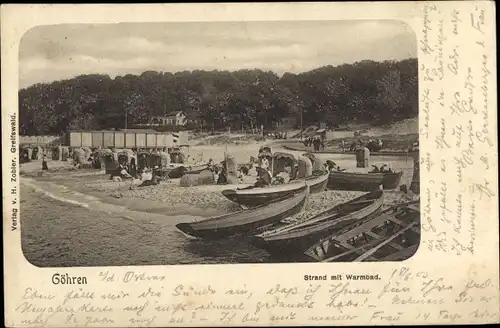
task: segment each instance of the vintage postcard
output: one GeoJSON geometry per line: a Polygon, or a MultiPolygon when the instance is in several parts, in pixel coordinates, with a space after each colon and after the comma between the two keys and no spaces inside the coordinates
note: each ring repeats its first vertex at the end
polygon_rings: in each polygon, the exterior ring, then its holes
{"type": "Polygon", "coordinates": [[[397,2],[122,5],[6,5],[1,7],[2,140],[5,316],[8,327],[318,326],[499,323],[499,241],[495,5],[492,1],[397,2]]]}

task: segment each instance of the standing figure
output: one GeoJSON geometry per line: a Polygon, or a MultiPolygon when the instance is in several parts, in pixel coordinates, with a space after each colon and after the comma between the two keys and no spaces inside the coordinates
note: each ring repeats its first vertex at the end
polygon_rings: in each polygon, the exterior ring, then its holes
{"type": "Polygon", "coordinates": [[[225,166],[224,163],[222,163],[218,170],[217,184],[220,185],[224,185],[228,183],[227,175],[227,171],[225,166]]]}
{"type": "Polygon", "coordinates": [[[320,146],[321,142],[319,137],[315,137],[313,143],[314,147],[314,151],[316,151],[316,152],[320,150],[320,146]]]}
{"type": "Polygon", "coordinates": [[[130,173],[132,177],[137,178],[137,168],[135,158],[131,158],[130,163],[130,170],[129,174],[130,173]]]}
{"type": "Polygon", "coordinates": [[[48,170],[47,158],[45,154],[43,155],[42,164],[42,170],[48,170]]]}
{"type": "Polygon", "coordinates": [[[270,171],[269,170],[269,163],[268,159],[264,157],[264,158],[261,159],[260,167],[258,168],[257,169],[258,176],[257,181],[254,185],[254,186],[259,187],[267,186],[271,184],[272,180],[272,175],[270,171]]]}

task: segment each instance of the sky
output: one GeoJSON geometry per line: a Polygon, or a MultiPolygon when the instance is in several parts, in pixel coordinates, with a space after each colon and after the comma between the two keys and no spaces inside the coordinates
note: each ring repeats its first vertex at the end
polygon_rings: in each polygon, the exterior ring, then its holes
{"type": "Polygon", "coordinates": [[[192,70],[223,70],[254,69],[270,70],[280,74],[286,72],[299,73],[327,65],[334,66],[364,60],[398,60],[417,57],[416,37],[412,29],[402,22],[392,20],[350,21],[231,22],[161,23],[126,23],[91,25],[87,24],[53,25],[35,27],[24,34],[20,46],[20,89],[38,83],[71,78],[83,74],[108,74],[113,78],[118,75],[137,74],[150,70],[169,72],[192,70]]]}

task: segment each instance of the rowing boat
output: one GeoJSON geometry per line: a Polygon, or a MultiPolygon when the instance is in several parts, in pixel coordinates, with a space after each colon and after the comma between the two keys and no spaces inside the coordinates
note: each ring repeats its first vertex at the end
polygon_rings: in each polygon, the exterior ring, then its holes
{"type": "MultiPolygon", "coordinates": [[[[382,150],[377,152],[370,152],[370,156],[384,156],[405,157],[411,155],[409,151],[386,151],[382,150]]],[[[283,144],[282,142],[281,147],[290,151],[300,151],[302,152],[307,151],[311,151],[301,143],[297,143],[283,144]]],[[[353,151],[331,150],[324,150],[322,151],[316,151],[313,153],[318,154],[341,155],[354,155],[357,153],[353,151]]]]}
{"type": "Polygon", "coordinates": [[[316,175],[312,175],[308,177],[305,178],[306,182],[310,189],[310,193],[312,194],[321,192],[325,190],[327,186],[329,177],[329,173],[328,172],[324,172],[324,173],[316,175]]]}
{"type": "Polygon", "coordinates": [[[366,220],[360,224],[354,224],[334,233],[327,237],[320,240],[304,253],[308,257],[317,261],[329,262],[346,261],[398,261],[406,259],[410,257],[416,252],[420,239],[420,233],[418,201],[392,207],[384,211],[379,215],[369,220],[366,220]]]}
{"type": "MultiPolygon", "coordinates": [[[[222,193],[226,198],[234,202],[247,207],[251,207],[261,205],[284,197],[288,197],[304,187],[304,179],[300,180],[294,180],[289,183],[269,186],[259,187],[249,186],[245,188],[237,189],[231,189],[223,190],[222,193]]],[[[309,188],[311,194],[320,192],[325,190],[328,182],[328,172],[320,175],[313,175],[305,178],[305,182],[309,188]]]]}
{"type": "Polygon", "coordinates": [[[288,258],[302,257],[303,252],[319,240],[355,222],[362,220],[366,220],[377,215],[383,203],[383,190],[376,190],[345,203],[337,205],[302,222],[286,225],[274,230],[267,231],[251,238],[250,242],[255,246],[266,250],[275,257],[288,258]]]}
{"type": "Polygon", "coordinates": [[[187,174],[195,174],[199,173],[204,170],[208,168],[208,164],[200,164],[196,165],[189,165],[184,167],[188,170],[184,173],[187,174]]]}
{"type": "Polygon", "coordinates": [[[219,239],[230,236],[250,233],[254,233],[255,230],[278,222],[283,219],[294,215],[302,211],[306,203],[309,192],[309,187],[302,182],[302,186],[292,197],[288,196],[251,209],[243,210],[219,216],[196,222],[184,223],[177,224],[175,227],[185,234],[193,237],[207,239],[219,239]]]}
{"type": "Polygon", "coordinates": [[[339,171],[333,171],[329,173],[328,188],[336,190],[347,190],[368,191],[376,189],[381,185],[383,185],[384,189],[395,189],[399,184],[403,174],[403,171],[397,172],[375,173],[363,173],[339,171]]]}

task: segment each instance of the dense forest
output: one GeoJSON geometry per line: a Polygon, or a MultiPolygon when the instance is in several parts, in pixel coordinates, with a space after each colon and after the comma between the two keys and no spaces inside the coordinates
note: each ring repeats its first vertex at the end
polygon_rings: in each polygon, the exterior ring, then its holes
{"type": "Polygon", "coordinates": [[[333,67],[327,66],[299,74],[286,73],[280,77],[273,72],[260,70],[218,71],[186,71],[174,73],[149,71],[136,75],[117,76],[113,79],[106,75],[83,75],[70,79],[34,85],[19,91],[20,133],[24,135],[62,134],[73,129],[111,129],[125,127],[125,112],[129,125],[148,123],[152,116],[162,116],[169,112],[182,110],[192,119],[196,119],[200,124],[194,128],[212,129],[265,127],[272,129],[281,118],[302,116],[304,126],[324,122],[331,127],[353,122],[362,123],[384,124],[400,119],[418,116],[418,68],[416,58],[400,61],[387,61],[383,62],[365,61],[333,67]]]}

